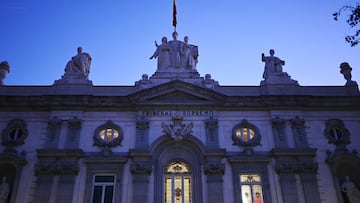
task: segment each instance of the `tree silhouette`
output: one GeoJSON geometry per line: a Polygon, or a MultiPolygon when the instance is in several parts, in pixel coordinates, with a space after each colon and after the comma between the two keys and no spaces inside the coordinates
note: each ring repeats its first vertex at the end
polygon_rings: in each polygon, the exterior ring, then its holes
{"type": "MultiPolygon", "coordinates": [[[[343,14],[348,14],[346,21],[346,22],[351,28],[355,29],[358,24],[359,22],[360,24],[360,4],[357,3],[355,6],[351,5],[341,7],[338,12],[333,13],[333,17],[335,21],[338,21],[339,16],[343,14]]],[[[359,44],[360,40],[360,29],[356,29],[354,33],[351,35],[344,36],[347,43],[350,43],[351,47],[353,47],[359,44]]]]}

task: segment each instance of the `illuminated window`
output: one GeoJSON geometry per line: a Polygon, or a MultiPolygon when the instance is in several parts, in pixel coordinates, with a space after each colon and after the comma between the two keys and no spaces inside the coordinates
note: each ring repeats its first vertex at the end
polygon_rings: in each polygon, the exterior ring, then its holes
{"type": "Polygon", "coordinates": [[[123,137],[122,132],[120,127],[114,124],[110,121],[108,121],[108,122],[100,126],[95,130],[94,139],[94,145],[105,148],[110,148],[121,145],[121,144],[123,137]]]}
{"type": "Polygon", "coordinates": [[[256,146],[260,144],[261,138],[259,131],[256,126],[246,121],[248,120],[244,119],[243,120],[240,124],[239,124],[234,127],[232,133],[232,138],[234,145],[238,145],[244,147],[252,147],[256,146]]]}
{"type": "Polygon", "coordinates": [[[262,184],[260,175],[256,174],[240,174],[240,180],[241,190],[242,202],[247,203],[264,203],[263,197],[262,184]]]}
{"type": "Polygon", "coordinates": [[[100,138],[104,140],[106,142],[110,142],[117,138],[118,138],[119,134],[118,130],[110,128],[107,128],[100,131],[100,138]]]}
{"type": "Polygon", "coordinates": [[[164,202],[167,203],[191,203],[192,201],[192,182],[191,171],[189,167],[186,163],[182,162],[172,162],[167,166],[165,170],[164,183],[164,202]]]}
{"type": "Polygon", "coordinates": [[[111,175],[96,175],[95,177],[94,175],[92,198],[92,203],[113,203],[114,194],[115,176],[111,175]]]}
{"type": "Polygon", "coordinates": [[[251,129],[246,127],[241,127],[243,128],[238,128],[236,131],[236,136],[243,140],[245,142],[247,142],[254,137],[255,133],[254,130],[251,129]]]}

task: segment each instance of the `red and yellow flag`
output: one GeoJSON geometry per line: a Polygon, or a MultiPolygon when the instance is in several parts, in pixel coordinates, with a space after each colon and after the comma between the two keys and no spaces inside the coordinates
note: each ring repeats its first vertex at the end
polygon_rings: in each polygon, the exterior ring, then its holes
{"type": "Polygon", "coordinates": [[[173,0],[173,22],[172,23],[175,28],[176,28],[177,22],[177,17],[176,19],[177,11],[176,4],[176,0],[173,0]]]}

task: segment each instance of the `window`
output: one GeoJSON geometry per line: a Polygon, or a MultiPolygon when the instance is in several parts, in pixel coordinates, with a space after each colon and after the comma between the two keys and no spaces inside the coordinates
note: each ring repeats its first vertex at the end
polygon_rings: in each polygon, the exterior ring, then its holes
{"type": "Polygon", "coordinates": [[[28,133],[26,123],[24,120],[20,119],[14,119],[9,122],[7,126],[3,131],[1,137],[2,135],[2,144],[6,146],[13,146],[20,145],[24,144],[25,140],[25,139],[28,135],[28,133]]]}
{"type": "Polygon", "coordinates": [[[115,147],[121,145],[123,138],[122,132],[120,127],[114,124],[110,121],[108,121],[108,122],[100,126],[95,130],[94,139],[94,145],[104,148],[110,148],[115,147]]]}
{"type": "Polygon", "coordinates": [[[246,119],[242,119],[244,120],[239,124],[234,127],[232,133],[232,137],[233,143],[234,145],[238,145],[244,147],[252,147],[256,146],[260,144],[261,138],[259,131],[255,125],[248,123],[246,119]]]}
{"type": "Polygon", "coordinates": [[[14,142],[21,138],[25,134],[22,129],[18,128],[14,128],[16,129],[11,129],[9,133],[9,137],[8,137],[10,141],[14,141],[14,142]]]}
{"type": "Polygon", "coordinates": [[[164,197],[165,203],[191,203],[192,201],[192,182],[191,171],[189,167],[186,163],[182,162],[172,162],[167,166],[165,170],[164,183],[165,188],[164,189],[164,193],[165,191],[164,197]]]}
{"type": "Polygon", "coordinates": [[[100,138],[106,142],[108,142],[108,143],[113,141],[114,139],[118,138],[119,134],[118,130],[110,128],[107,128],[100,131],[100,138]]]}
{"type": "Polygon", "coordinates": [[[342,138],[343,133],[341,129],[334,127],[330,129],[329,132],[329,133],[334,140],[341,140],[342,138]]]}
{"type": "Polygon", "coordinates": [[[247,142],[254,137],[255,133],[254,134],[254,130],[251,129],[246,127],[241,127],[236,130],[236,136],[243,140],[245,142],[247,142]]]}
{"type": "Polygon", "coordinates": [[[262,184],[261,180],[261,176],[257,174],[240,174],[240,178],[241,192],[242,202],[247,203],[264,203],[263,198],[262,184]]]}
{"type": "Polygon", "coordinates": [[[96,175],[95,177],[94,175],[93,185],[93,189],[92,202],[95,203],[113,203],[114,191],[115,180],[115,176],[113,175],[96,175]]]}
{"type": "Polygon", "coordinates": [[[348,144],[350,144],[350,133],[349,131],[345,126],[342,120],[336,119],[328,119],[325,124],[326,126],[324,132],[324,136],[328,139],[328,143],[336,145],[338,147],[343,147],[348,144]]]}

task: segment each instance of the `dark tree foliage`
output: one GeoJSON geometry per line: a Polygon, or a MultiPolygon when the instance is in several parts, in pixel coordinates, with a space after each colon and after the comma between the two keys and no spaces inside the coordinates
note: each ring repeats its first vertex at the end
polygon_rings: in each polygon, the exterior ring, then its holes
{"type": "MultiPolygon", "coordinates": [[[[344,7],[340,8],[338,12],[333,13],[333,19],[337,21],[339,16],[343,14],[347,14],[348,15],[346,21],[346,22],[350,27],[355,29],[358,24],[359,22],[360,24],[360,4],[358,4],[354,6],[351,5],[347,6],[342,6],[344,7]]],[[[356,29],[356,31],[352,34],[354,35],[347,35],[345,38],[346,42],[351,44],[350,45],[353,47],[360,43],[360,29],[356,29]]]]}

